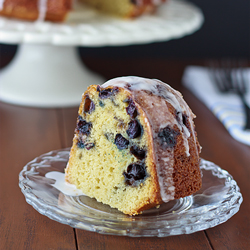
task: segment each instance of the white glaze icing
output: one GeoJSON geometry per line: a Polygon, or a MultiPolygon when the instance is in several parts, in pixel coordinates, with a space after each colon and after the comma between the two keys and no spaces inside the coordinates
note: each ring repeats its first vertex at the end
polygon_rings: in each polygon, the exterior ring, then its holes
{"type": "Polygon", "coordinates": [[[47,0],[38,0],[38,11],[39,13],[37,21],[39,22],[40,21],[44,21],[46,16],[47,8],[47,0]]]}
{"type": "Polygon", "coordinates": [[[66,195],[73,196],[80,196],[85,195],[81,190],[77,189],[75,185],[67,183],[65,180],[65,174],[60,172],[53,171],[45,174],[45,177],[48,178],[55,180],[55,183],[50,185],[54,187],[62,193],[66,195]]]}
{"type": "Polygon", "coordinates": [[[130,84],[129,90],[147,90],[154,93],[155,92],[157,91],[156,86],[156,84],[155,80],[140,77],[132,76],[129,76],[125,77],[120,77],[114,78],[104,83],[101,87],[105,88],[109,86],[115,86],[125,88],[127,87],[127,84],[130,84]]]}
{"type": "MultiPolygon", "coordinates": [[[[151,125],[154,139],[158,137],[159,129],[164,128],[169,125],[172,129],[176,125],[182,133],[182,135],[187,157],[190,155],[189,150],[188,138],[190,137],[190,133],[187,127],[182,123],[182,114],[186,114],[188,118],[191,129],[193,131],[192,136],[195,137],[193,123],[192,119],[195,117],[191,110],[183,99],[181,94],[170,86],[158,80],[132,76],[122,77],[112,79],[103,84],[101,87],[106,88],[110,86],[115,87],[113,86],[121,87],[130,91],[146,113],[151,125]],[[163,110],[169,110],[166,101],[171,104],[179,116],[179,122],[175,117],[168,115],[164,115],[163,110]],[[148,95],[144,99],[141,90],[150,91],[153,95],[148,95]],[[155,96],[159,96],[164,98],[155,98],[155,96]]],[[[154,140],[154,148],[159,150],[158,151],[155,156],[155,160],[156,164],[158,177],[162,200],[166,202],[174,198],[175,192],[174,182],[172,176],[173,172],[174,158],[173,156],[174,152],[174,148],[163,149],[157,145],[157,140],[154,140]]],[[[199,155],[198,149],[196,154],[199,155]]],[[[193,139],[196,141],[196,138],[193,139]]]]}
{"type": "Polygon", "coordinates": [[[0,12],[3,8],[3,7],[5,0],[0,0],[0,12]]]}

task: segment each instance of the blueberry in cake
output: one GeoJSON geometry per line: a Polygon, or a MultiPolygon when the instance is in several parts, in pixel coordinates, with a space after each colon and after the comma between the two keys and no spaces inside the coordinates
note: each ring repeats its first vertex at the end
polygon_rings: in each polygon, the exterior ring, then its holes
{"type": "Polygon", "coordinates": [[[83,95],[79,110],[73,143],[68,164],[66,170],[66,181],[74,185],[88,196],[130,215],[136,215],[145,210],[166,202],[193,194],[201,188],[201,175],[199,165],[200,146],[197,138],[193,121],[194,115],[182,97],[180,93],[161,81],[132,76],[115,78],[101,85],[91,85],[83,95]]]}

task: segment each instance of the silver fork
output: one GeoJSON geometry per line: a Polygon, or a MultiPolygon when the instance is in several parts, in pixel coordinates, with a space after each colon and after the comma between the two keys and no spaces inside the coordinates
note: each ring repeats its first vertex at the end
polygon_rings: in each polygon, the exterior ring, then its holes
{"type": "Polygon", "coordinates": [[[245,94],[249,91],[250,82],[247,81],[246,77],[243,72],[242,63],[236,64],[238,65],[233,65],[230,61],[226,61],[222,63],[214,63],[210,64],[210,74],[214,82],[218,88],[220,92],[224,93],[228,93],[232,92],[238,95],[242,102],[244,108],[245,114],[246,119],[244,129],[246,130],[250,130],[250,108],[247,102],[246,103],[245,94]]]}

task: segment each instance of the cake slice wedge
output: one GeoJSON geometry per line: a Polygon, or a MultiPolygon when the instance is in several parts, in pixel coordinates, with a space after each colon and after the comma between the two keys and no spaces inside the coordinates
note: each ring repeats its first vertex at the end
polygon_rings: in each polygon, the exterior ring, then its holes
{"type": "Polygon", "coordinates": [[[191,110],[183,99],[181,94],[166,84],[158,80],[132,76],[130,77],[121,77],[110,80],[102,85],[91,85],[83,95],[78,114],[77,123],[69,160],[66,170],[66,181],[74,185],[88,196],[119,210],[127,215],[136,215],[143,211],[174,199],[178,199],[192,194],[201,188],[201,175],[199,165],[200,160],[199,156],[200,148],[193,121],[194,115],[191,110]]]}

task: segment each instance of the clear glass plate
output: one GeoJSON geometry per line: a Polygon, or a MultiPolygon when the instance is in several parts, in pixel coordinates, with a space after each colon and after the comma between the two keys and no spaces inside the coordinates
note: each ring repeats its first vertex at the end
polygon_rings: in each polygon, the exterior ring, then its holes
{"type": "Polygon", "coordinates": [[[58,222],[69,225],[75,228],[106,234],[131,236],[135,237],[150,236],[154,236],[163,237],[173,235],[188,234],[207,229],[213,227],[226,221],[237,213],[243,200],[237,184],[229,173],[211,162],[202,159],[201,162],[202,179],[203,183],[201,190],[191,196],[176,200],[163,204],[158,208],[148,210],[137,216],[131,216],[125,215],[117,210],[112,208],[84,195],[76,196],[67,195],[61,192],[54,186],[55,180],[45,177],[46,174],[53,171],[63,173],[69,157],[69,149],[62,149],[44,154],[29,162],[19,174],[19,185],[28,203],[34,207],[38,212],[58,222]]]}

